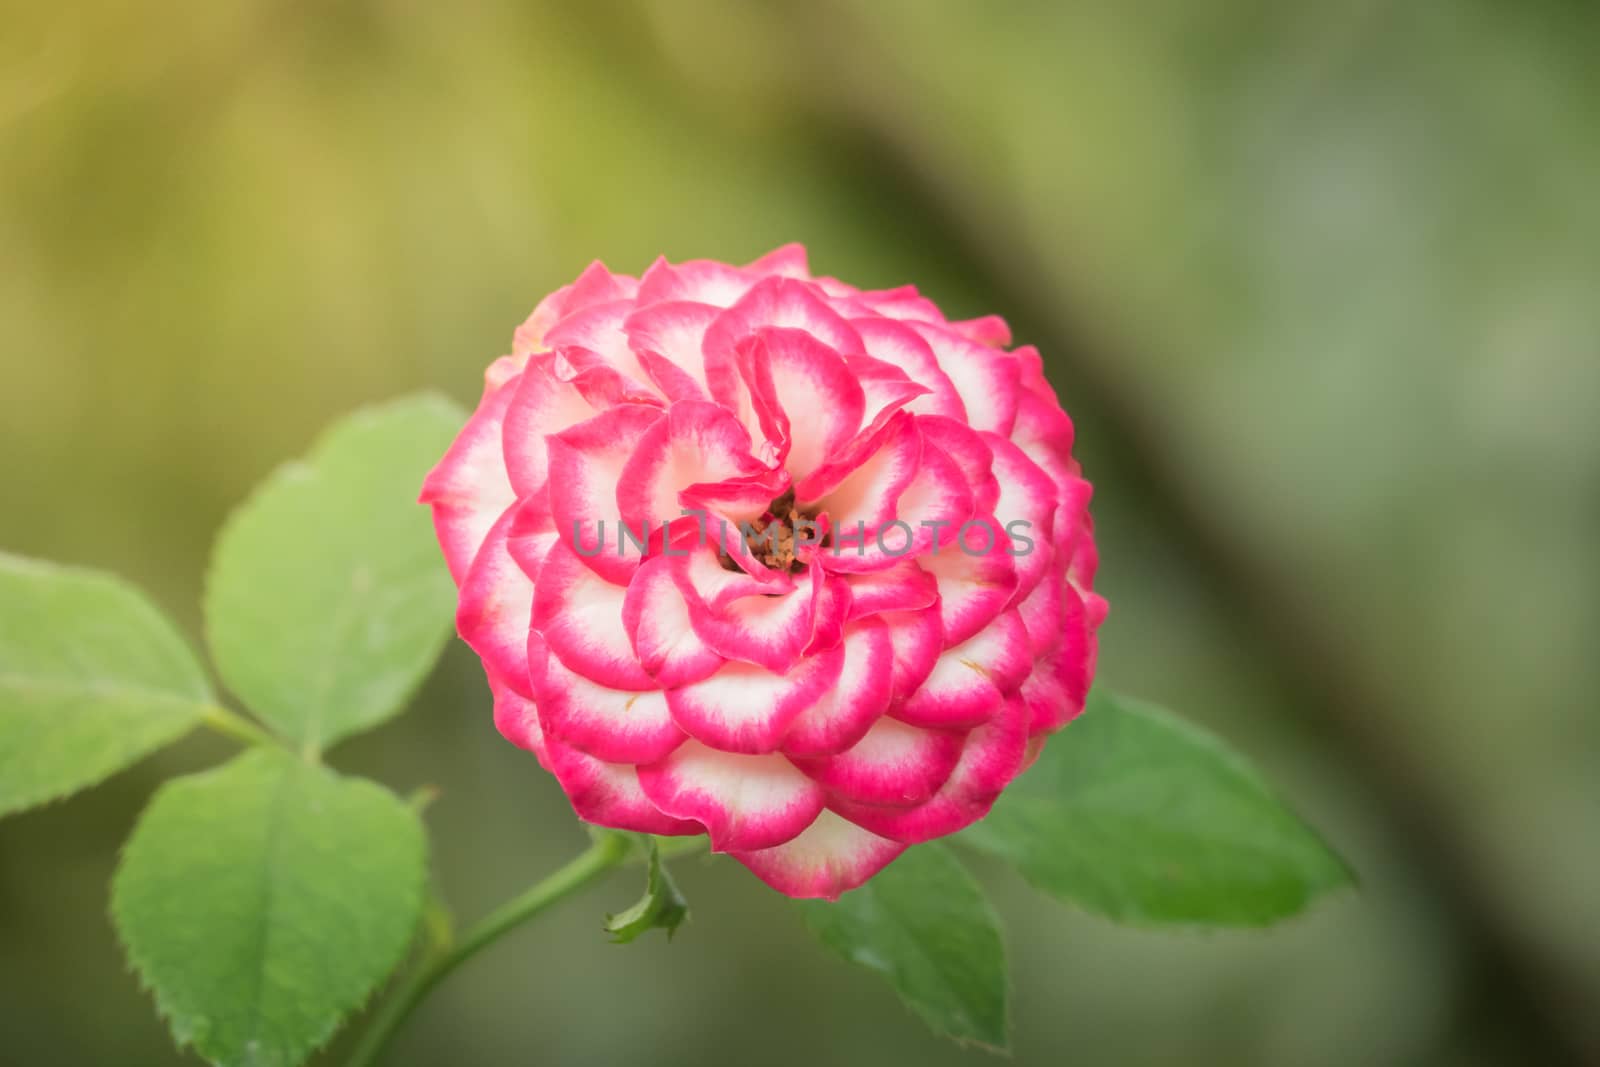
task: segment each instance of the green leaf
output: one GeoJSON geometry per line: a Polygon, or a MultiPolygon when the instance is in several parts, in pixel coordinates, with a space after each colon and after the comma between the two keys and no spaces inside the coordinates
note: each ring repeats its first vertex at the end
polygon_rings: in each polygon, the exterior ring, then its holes
{"type": "Polygon", "coordinates": [[[129,840],[113,884],[112,913],[129,958],[154,995],[180,1046],[188,1044],[213,1063],[257,1067],[298,1064],[305,1059],[398,963],[416,931],[424,898],[425,838],[416,813],[388,791],[368,781],[344,778],[275,749],[252,749],[216,770],[170,781],[157,792],[129,840]]]}
{"type": "Polygon", "coordinates": [[[113,577],[0,554],[0,815],[69,795],[101,780],[189,731],[213,701],[202,667],[172,624],[137,590],[113,577]]]}
{"type": "Polygon", "coordinates": [[[646,834],[640,841],[647,854],[647,883],[644,895],[633,905],[622,912],[607,916],[606,930],[611,934],[614,943],[630,942],[649,929],[664,928],[670,941],[677,928],[689,917],[687,902],[661,861],[657,841],[646,834]]]}
{"type": "Polygon", "coordinates": [[[1107,918],[1138,923],[1262,925],[1299,912],[1321,893],[1353,883],[1350,871],[1316,834],[1280,802],[1251,767],[1212,736],[1158,708],[1096,690],[1084,714],[1047,743],[1037,763],[1004,793],[987,818],[960,835],[960,840],[1008,859],[1036,887],[1107,918]]]}
{"type": "Polygon", "coordinates": [[[396,714],[429,670],[451,631],[455,590],[438,552],[427,510],[415,504],[419,485],[461,426],[465,416],[447,400],[423,395],[357,413],[336,424],[305,459],[277,470],[227,522],[216,545],[206,593],[206,634],[224,682],[260,716],[313,752],[396,714]]]}
{"type": "Polygon", "coordinates": [[[1004,950],[998,920],[979,887],[957,859],[940,844],[924,844],[911,849],[861,887],[844,894],[837,902],[807,901],[802,904],[809,927],[824,945],[850,961],[884,975],[907,1005],[940,1035],[1003,1051],[1008,1042],[1008,987],[1004,950]]]}

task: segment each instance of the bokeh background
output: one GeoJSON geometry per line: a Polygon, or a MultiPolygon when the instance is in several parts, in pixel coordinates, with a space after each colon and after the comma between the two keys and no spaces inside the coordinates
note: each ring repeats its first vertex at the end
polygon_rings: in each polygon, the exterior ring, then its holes
{"type": "MultiPolygon", "coordinates": [[[[1018,1063],[1118,1065],[1558,1065],[1600,1062],[1600,141],[1600,13],[1588,2],[1387,0],[1088,3],[405,2],[0,3],[0,546],[117,571],[142,583],[195,634],[206,546],[230,505],[341,411],[425,386],[474,401],[482,372],[536,300],[596,258],[635,272],[657,255],[745,260],[787,240],[805,240],[817,269],[869,287],[914,281],[959,317],[998,311],[1041,350],[1078,427],[1104,545],[1103,680],[1204,721],[1252,755],[1361,870],[1364,886],[1271,933],[1165,933],[1115,928],[1043,899],[1002,869],[980,867],[1008,923],[1018,1063]]],[[[444,986],[394,1046],[393,1064],[964,1064],[986,1056],[937,1042],[879,983],[812,947],[793,909],[728,862],[683,867],[695,921],[675,940],[609,947],[596,925],[637,891],[625,875],[502,944],[444,986]]],[[[225,741],[197,736],[87,795],[0,823],[0,1058],[17,1065],[184,1063],[123,964],[104,904],[118,847],[156,782],[225,755],[225,741]]],[[[405,788],[432,781],[438,878],[460,915],[471,919],[571,854],[583,840],[554,785],[492,730],[481,673],[458,645],[405,718],[336,751],[335,762],[405,788]]]]}

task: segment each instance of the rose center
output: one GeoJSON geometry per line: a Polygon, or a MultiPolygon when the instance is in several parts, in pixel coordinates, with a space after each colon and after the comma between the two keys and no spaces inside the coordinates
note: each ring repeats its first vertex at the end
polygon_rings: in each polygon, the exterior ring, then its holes
{"type": "MultiPolygon", "coordinates": [[[[793,574],[805,570],[806,562],[797,557],[802,544],[826,546],[831,541],[831,532],[817,539],[815,520],[821,509],[796,507],[793,487],[771,502],[763,515],[751,523],[741,525],[741,533],[752,556],[769,570],[783,570],[793,574]]],[[[742,570],[731,555],[724,551],[720,554],[720,562],[725,569],[736,572],[742,570]]]]}

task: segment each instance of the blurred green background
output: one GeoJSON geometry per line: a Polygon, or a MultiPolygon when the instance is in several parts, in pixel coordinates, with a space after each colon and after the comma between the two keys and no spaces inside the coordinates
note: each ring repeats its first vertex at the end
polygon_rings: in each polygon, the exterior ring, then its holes
{"type": "MultiPolygon", "coordinates": [[[[1504,1065],[1600,1063],[1600,427],[1600,11],[1584,2],[1042,3],[290,3],[0,2],[0,544],[8,550],[115,570],[145,585],[193,633],[208,541],[232,503],[339,412],[427,385],[467,401],[533,302],[596,258],[633,273],[659,254],[744,260],[789,239],[808,243],[814,268],[869,287],[914,281],[959,317],[998,312],[1045,352],[1094,482],[1111,616],[1103,633],[1102,680],[1206,722],[1251,754],[1362,871],[1365,887],[1271,933],[1172,934],[1114,928],[1046,901],[1002,869],[979,868],[1008,922],[1018,1063],[1115,1065],[1504,1065]]],[[[682,869],[695,920],[676,940],[609,947],[597,924],[637,890],[624,875],[475,961],[420,1012],[394,1049],[393,1064],[958,1064],[986,1058],[934,1040],[880,983],[814,949],[788,904],[726,861],[682,869]]],[[[91,793],[0,825],[0,1058],[17,1065],[182,1062],[121,959],[104,904],[117,849],[155,782],[226,754],[224,741],[198,736],[91,793]]],[[[493,732],[481,673],[459,645],[404,720],[339,749],[334,761],[404,788],[433,781],[438,877],[461,916],[474,917],[574,852],[583,840],[552,781],[493,732]]]]}

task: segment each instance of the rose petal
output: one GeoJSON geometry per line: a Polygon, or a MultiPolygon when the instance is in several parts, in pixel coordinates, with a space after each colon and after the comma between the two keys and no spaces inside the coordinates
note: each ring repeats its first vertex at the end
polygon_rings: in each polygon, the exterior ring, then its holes
{"type": "Polygon", "coordinates": [[[939,594],[939,611],[947,647],[966,641],[992,622],[1011,602],[1017,589],[1018,579],[1014,562],[1007,550],[1009,543],[997,529],[995,519],[975,519],[959,543],[919,558],[918,563],[935,581],[939,594]],[[987,534],[993,534],[988,550],[980,553],[987,534]]]}
{"type": "Polygon", "coordinates": [[[993,623],[963,643],[942,651],[925,681],[889,714],[915,725],[934,728],[963,729],[981,724],[1021,685],[1033,663],[1027,633],[1015,609],[998,616],[993,623]]]}
{"type": "Polygon", "coordinates": [[[992,347],[1003,348],[1010,346],[1012,342],[1012,333],[1009,326],[1003,318],[997,315],[990,315],[973,319],[949,323],[950,329],[972,341],[992,347]]]}
{"type": "Polygon", "coordinates": [[[847,578],[852,595],[849,617],[853,619],[885,612],[916,611],[933,605],[938,598],[937,580],[912,559],[903,559],[884,569],[850,574],[847,578]]]}
{"type": "Polygon", "coordinates": [[[669,688],[700,680],[713,674],[725,661],[698,636],[690,621],[689,608],[675,578],[676,558],[669,556],[658,556],[643,563],[626,591],[622,609],[622,621],[640,663],[660,687],[669,688]]]}
{"type": "Polygon", "coordinates": [[[636,768],[628,764],[607,763],[554,740],[547,742],[547,765],[558,781],[579,818],[596,825],[635,832],[672,836],[695,835],[706,832],[699,823],[666,815],[652,803],[641,788],[636,768]]]}
{"type": "Polygon", "coordinates": [[[769,886],[791,897],[836,900],[841,894],[862,884],[899,856],[907,846],[879,836],[825,810],[801,834],[777,847],[753,852],[735,852],[732,856],[769,886]]]}
{"type": "Polygon", "coordinates": [[[961,757],[946,783],[928,801],[908,808],[858,804],[839,797],[829,801],[830,809],[874,834],[910,845],[955,833],[986,815],[1000,794],[1022,769],[1027,742],[1027,712],[1020,697],[1007,697],[990,720],[969,733],[961,757]]]}
{"type": "Polygon", "coordinates": [[[757,282],[758,276],[752,272],[718,262],[706,260],[687,261],[674,266],[661,257],[648,269],[640,280],[637,303],[642,306],[661,301],[692,301],[725,308],[735,303],[757,282]]]}
{"type": "Polygon", "coordinates": [[[665,418],[654,423],[642,434],[620,474],[615,496],[622,518],[632,527],[654,529],[679,517],[690,500],[683,499],[685,494],[714,498],[719,506],[737,509],[763,508],[771,498],[769,487],[760,480],[767,472],[751,453],[751,440],[744,426],[722,407],[703,401],[685,401],[672,404],[665,418]]]}
{"type": "Polygon", "coordinates": [[[526,496],[540,490],[549,478],[549,454],[545,439],[547,435],[560,432],[595,415],[596,410],[571,383],[558,380],[553,371],[554,354],[533,357],[517,382],[505,414],[502,429],[502,449],[511,484],[518,496],[526,496]]]}
{"type": "Polygon", "coordinates": [[[650,379],[631,348],[624,324],[635,309],[633,300],[619,300],[593,305],[566,316],[547,331],[543,341],[549,348],[559,353],[576,368],[581,369],[598,364],[609,368],[620,375],[642,385],[650,379]]]}
{"type": "Polygon", "coordinates": [[[634,298],[640,284],[630,276],[613,274],[597,259],[571,284],[562,287],[541,301],[529,317],[514,333],[513,355],[524,358],[533,353],[545,350],[544,336],[553,325],[564,317],[594,304],[634,298]]]}
{"type": "Polygon", "coordinates": [[[1069,585],[1063,583],[1060,587],[1057,647],[1041,658],[1022,686],[1021,693],[1029,712],[1029,733],[1034,736],[1055,731],[1081,713],[1093,677],[1096,655],[1094,628],[1099,624],[1091,613],[1090,604],[1069,585]]]}
{"type": "Polygon", "coordinates": [[[964,424],[942,416],[921,415],[915,420],[924,443],[934,445],[952,459],[960,469],[961,476],[971,491],[974,514],[994,513],[1000,490],[993,468],[994,454],[985,437],[964,424]]]}
{"type": "Polygon", "coordinates": [[[936,304],[922,295],[914,285],[904,285],[895,288],[854,292],[853,304],[861,309],[896,320],[921,320],[941,324],[945,322],[945,317],[936,304]]]}
{"type": "Polygon", "coordinates": [[[810,278],[807,250],[804,245],[799,243],[788,243],[773,250],[747,265],[746,271],[759,276],[771,275],[775,274],[789,277],[810,278]]]}
{"type": "Polygon", "coordinates": [[[488,678],[494,702],[494,719],[497,730],[515,745],[534,753],[541,765],[547,767],[546,747],[535,704],[528,698],[516,692],[489,671],[488,678]]]}
{"type": "Polygon", "coordinates": [[[625,320],[623,327],[630,343],[646,372],[669,400],[710,399],[702,344],[707,328],[723,310],[713,305],[688,301],[664,301],[639,308],[625,320]]]}
{"type": "MultiPolygon", "coordinates": [[[[894,508],[896,519],[911,531],[909,555],[918,556],[936,551],[940,546],[950,546],[953,551],[961,526],[974,516],[974,502],[972,492],[958,465],[945,452],[925,439],[921,448],[921,459],[917,473],[897,497],[894,508]]],[[[872,549],[884,550],[875,536],[872,549]]]]}
{"type": "Polygon", "coordinates": [[[1008,437],[1015,421],[1020,389],[1020,368],[1014,356],[970,340],[948,329],[924,322],[907,323],[932,349],[940,368],[948,377],[960,397],[966,413],[966,422],[976,430],[995,432],[1008,437]]]}
{"type": "Polygon", "coordinates": [[[838,754],[795,760],[796,765],[835,796],[859,803],[909,806],[927,800],[944,784],[957,764],[965,743],[964,733],[917,728],[890,718],[879,719],[856,745],[838,754]]]}
{"type": "Polygon", "coordinates": [[[768,438],[786,442],[786,467],[794,481],[801,481],[842,449],[860,430],[866,401],[861,385],[838,353],[800,329],[765,328],[739,345],[742,371],[769,429],[768,438]]]}
{"type": "Polygon", "coordinates": [[[843,659],[837,680],[817,700],[792,720],[782,742],[782,750],[789,756],[818,756],[843,751],[859,741],[888,707],[892,691],[893,646],[888,625],[881,618],[869,618],[847,626],[842,643],[843,659]]]}
{"type": "MultiPolygon", "coordinates": [[[[707,647],[727,659],[756,664],[780,674],[793,668],[812,640],[824,578],[822,569],[813,565],[788,591],[770,592],[773,587],[739,575],[739,583],[721,582],[722,593],[710,600],[703,598],[691,579],[688,559],[676,571],[694,630],[707,647]]],[[[709,557],[709,552],[696,553],[701,560],[709,557]]]]}
{"type": "MultiPolygon", "coordinates": [[[[1015,605],[1028,633],[1031,651],[1037,661],[1060,647],[1064,638],[1063,627],[1066,616],[1065,593],[1065,577],[1053,564],[1043,578],[1026,597],[1015,605]]],[[[1052,553],[1053,549],[1047,548],[1040,551],[1052,553]]]]}
{"type": "Polygon", "coordinates": [[[917,413],[944,416],[965,425],[966,411],[959,393],[950,378],[940,366],[931,346],[907,324],[884,318],[853,318],[851,324],[861,337],[867,354],[884,363],[903,368],[907,376],[930,391],[907,403],[907,410],[917,413]]]}
{"type": "Polygon", "coordinates": [[[532,687],[544,736],[580,750],[596,758],[615,763],[638,763],[662,759],[687,739],[668,713],[665,695],[660,690],[620,691],[571,671],[558,657],[550,654],[546,640],[536,632],[527,638],[527,654],[532,687]]]}
{"type": "Polygon", "coordinates": [[[808,282],[780,276],[769,276],[756,284],[709,327],[704,342],[705,352],[734,352],[741,341],[763,327],[786,327],[804,331],[817,341],[844,356],[865,351],[860,336],[845,319],[832,309],[816,287],[808,282]]]}
{"type": "Polygon", "coordinates": [[[532,697],[526,650],[535,587],[533,582],[512,557],[508,549],[508,535],[519,509],[513,504],[490,531],[462,583],[456,618],[458,635],[478,654],[487,669],[515,692],[532,697]]]}
{"type": "Polygon", "coordinates": [[[518,362],[508,357],[498,361],[485,373],[486,385],[478,407],[437,465],[425,478],[419,500],[432,508],[436,531],[451,575],[459,586],[490,528],[515,500],[501,446],[502,427],[514,392],[518,362]]]}
{"type": "Polygon", "coordinates": [[[650,531],[631,527],[626,532],[621,528],[617,492],[622,473],[652,426],[666,416],[658,409],[641,405],[626,404],[613,407],[586,421],[548,438],[550,461],[549,496],[554,523],[563,543],[575,548],[584,565],[613,582],[625,585],[636,569],[644,552],[626,535],[630,532],[647,540],[650,531]]]}
{"type": "MultiPolygon", "coordinates": [[[[1015,444],[996,435],[984,435],[994,455],[994,473],[1000,490],[993,514],[1003,523],[1009,537],[1025,536],[1029,541],[1018,541],[1011,549],[1017,576],[1016,598],[1026,597],[1053,563],[1053,554],[1036,543],[1052,526],[1060,497],[1056,483],[1015,444]]],[[[1080,481],[1081,493],[1066,505],[1076,511],[1087,503],[1088,484],[1080,481]]]]}
{"type": "Polygon", "coordinates": [[[813,822],[823,807],[824,791],[781,755],[739,754],[716,750],[690,740],[661,761],[638,767],[638,778],[646,796],[661,810],[677,817],[696,820],[707,828],[713,852],[769,848],[794,838],[813,822]]]}
{"type": "Polygon", "coordinates": [[[932,671],[944,648],[942,624],[938,610],[926,609],[921,611],[900,613],[886,613],[880,616],[887,625],[893,650],[891,677],[893,700],[904,700],[920,687],[932,671]]]}
{"type": "Polygon", "coordinates": [[[700,681],[666,691],[669,710],[680,727],[699,741],[724,751],[744,753],[765,753],[777,750],[791,724],[830,689],[840,678],[844,657],[842,646],[803,660],[786,674],[776,674],[757,665],[733,661],[724,664],[716,673],[700,681]]]}
{"type": "Polygon", "coordinates": [[[549,551],[559,540],[549,508],[548,492],[542,490],[521,500],[514,507],[515,515],[507,535],[506,548],[526,577],[536,581],[549,551]]]}
{"type": "Polygon", "coordinates": [[[657,683],[643,668],[633,650],[623,618],[626,588],[609,583],[589,569],[570,546],[560,541],[551,547],[536,583],[532,617],[533,628],[544,636],[551,650],[570,669],[594,681],[620,689],[645,690],[656,688],[657,683]]]}
{"type": "Polygon", "coordinates": [[[862,388],[864,397],[864,409],[863,422],[869,430],[876,430],[895,412],[919,397],[931,393],[930,388],[910,379],[902,368],[865,355],[853,355],[847,359],[847,364],[862,388]]]}

